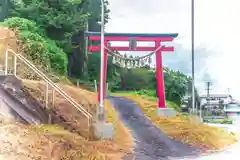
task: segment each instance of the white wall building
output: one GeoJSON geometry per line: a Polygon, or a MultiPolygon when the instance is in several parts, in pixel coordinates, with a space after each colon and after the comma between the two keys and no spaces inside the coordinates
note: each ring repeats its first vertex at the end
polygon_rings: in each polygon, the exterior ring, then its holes
{"type": "MultiPolygon", "coordinates": [[[[209,97],[209,107],[219,106],[217,105],[219,105],[221,101],[223,101],[223,105],[229,104],[229,103],[233,101],[232,96],[228,94],[210,94],[209,97]]],[[[201,95],[200,98],[200,105],[203,106],[207,105],[207,97],[208,99],[207,95],[201,95]]]]}

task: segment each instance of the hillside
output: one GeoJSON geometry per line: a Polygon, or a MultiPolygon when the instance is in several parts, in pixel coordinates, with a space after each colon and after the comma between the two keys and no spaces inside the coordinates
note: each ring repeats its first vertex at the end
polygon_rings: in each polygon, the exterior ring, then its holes
{"type": "Polygon", "coordinates": [[[92,159],[120,159],[126,153],[130,151],[126,149],[126,146],[120,146],[113,141],[108,140],[96,141],[88,141],[81,137],[68,131],[64,130],[57,126],[48,126],[44,125],[40,126],[28,126],[20,124],[15,122],[11,122],[5,123],[1,122],[0,125],[0,144],[1,142],[0,150],[1,148],[0,159],[2,160],[6,159],[10,160],[21,159],[31,160],[44,159],[63,159],[67,160],[74,159],[83,159],[87,160],[92,159]]]}
{"type": "MultiPolygon", "coordinates": [[[[22,159],[43,159],[55,158],[58,159],[98,159],[119,159],[126,154],[132,152],[133,141],[129,130],[121,123],[116,112],[106,100],[107,120],[108,122],[113,123],[115,131],[114,139],[106,140],[98,140],[90,141],[85,139],[90,137],[89,132],[86,132],[87,126],[87,119],[78,111],[72,105],[56,92],[53,99],[49,99],[47,110],[59,117],[63,120],[58,125],[48,125],[44,124],[39,126],[29,126],[14,122],[6,122],[6,120],[2,121],[0,131],[1,129],[1,141],[3,141],[1,147],[5,149],[3,153],[0,154],[0,158],[4,159],[11,151],[11,156],[7,158],[16,159],[17,156],[22,159]],[[121,138],[125,137],[123,141],[121,138]]],[[[30,69],[19,60],[17,67],[17,75],[22,81],[23,89],[29,92],[43,107],[46,99],[46,84],[34,71],[30,69]]],[[[63,90],[80,104],[94,116],[95,115],[96,107],[98,106],[97,97],[95,93],[77,87],[66,81],[66,79],[56,78],[55,74],[48,73],[48,76],[58,84],[62,90],[63,90]]],[[[7,46],[16,52],[24,55],[17,37],[14,32],[6,28],[0,28],[0,64],[4,65],[4,47],[7,46]]],[[[9,55],[8,66],[9,73],[13,72],[13,58],[9,55]]],[[[49,87],[49,97],[52,97],[52,89],[49,87]]]]}

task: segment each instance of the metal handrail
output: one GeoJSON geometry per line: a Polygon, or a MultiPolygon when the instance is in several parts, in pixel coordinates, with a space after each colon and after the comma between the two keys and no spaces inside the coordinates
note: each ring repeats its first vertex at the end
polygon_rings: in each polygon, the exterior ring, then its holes
{"type": "Polygon", "coordinates": [[[92,115],[84,109],[84,108],[65,92],[56,84],[50,79],[41,71],[36,67],[28,60],[23,56],[20,54],[15,53],[13,50],[9,49],[6,50],[9,51],[9,52],[14,54],[14,56],[15,56],[23,62],[30,68],[35,72],[45,81],[61,95],[70,103],[78,110],[84,114],[84,115],[88,118],[89,122],[92,117],[92,115]]]}

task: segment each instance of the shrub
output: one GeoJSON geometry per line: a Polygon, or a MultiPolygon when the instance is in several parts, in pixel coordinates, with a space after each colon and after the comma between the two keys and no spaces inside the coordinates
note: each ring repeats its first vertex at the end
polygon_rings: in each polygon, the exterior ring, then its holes
{"type": "Polygon", "coordinates": [[[61,75],[65,75],[67,72],[67,67],[68,61],[66,53],[61,48],[57,46],[56,42],[48,38],[45,33],[44,30],[37,26],[38,25],[34,22],[23,18],[15,17],[14,17],[6,19],[3,23],[2,21],[1,26],[7,27],[18,31],[18,38],[22,41],[24,53],[26,54],[26,56],[36,64],[41,65],[43,69],[49,72],[50,70],[56,73],[61,75]]]}
{"type": "Polygon", "coordinates": [[[1,25],[5,27],[7,27],[13,29],[17,29],[19,31],[28,31],[33,33],[37,33],[42,36],[46,35],[45,34],[43,29],[39,28],[35,22],[30,20],[18,17],[7,18],[4,22],[1,22],[1,25]]]}

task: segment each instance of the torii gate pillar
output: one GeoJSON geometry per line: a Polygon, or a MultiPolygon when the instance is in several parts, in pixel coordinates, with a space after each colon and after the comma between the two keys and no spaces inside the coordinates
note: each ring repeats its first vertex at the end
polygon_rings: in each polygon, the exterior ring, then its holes
{"type": "MultiPolygon", "coordinates": [[[[132,42],[128,44],[130,45],[125,47],[121,46],[109,46],[108,48],[112,50],[119,51],[149,51],[147,52],[155,51],[156,49],[162,47],[156,53],[156,76],[157,84],[158,106],[158,114],[161,116],[174,116],[175,112],[174,113],[172,109],[166,107],[165,99],[164,78],[163,68],[162,61],[162,52],[169,51],[174,51],[174,47],[171,47],[161,46],[162,41],[163,42],[167,42],[171,41],[179,35],[175,33],[171,34],[140,34],[118,33],[106,33],[105,32],[104,37],[105,43],[104,41],[105,46],[111,41],[125,41],[132,42]],[[155,42],[155,47],[151,47],[147,46],[148,47],[137,46],[137,42],[139,42],[140,41],[146,41],[155,42]]],[[[86,32],[85,35],[89,37],[90,40],[95,41],[100,41],[101,37],[101,36],[100,32],[86,32]]],[[[104,54],[104,81],[99,83],[104,83],[104,91],[106,91],[106,85],[107,63],[107,52],[105,49],[104,54]]],[[[101,50],[99,45],[97,46],[89,46],[89,51],[94,52],[101,50]]],[[[100,98],[102,93],[98,92],[98,97],[100,98]]]]}
{"type": "MultiPolygon", "coordinates": [[[[157,87],[158,103],[158,107],[161,108],[165,108],[167,107],[165,101],[165,92],[164,81],[164,77],[162,61],[162,51],[160,50],[159,49],[156,53],[156,75],[157,87]]],[[[155,46],[156,48],[160,47],[161,43],[160,41],[155,41],[155,46]]]]}

